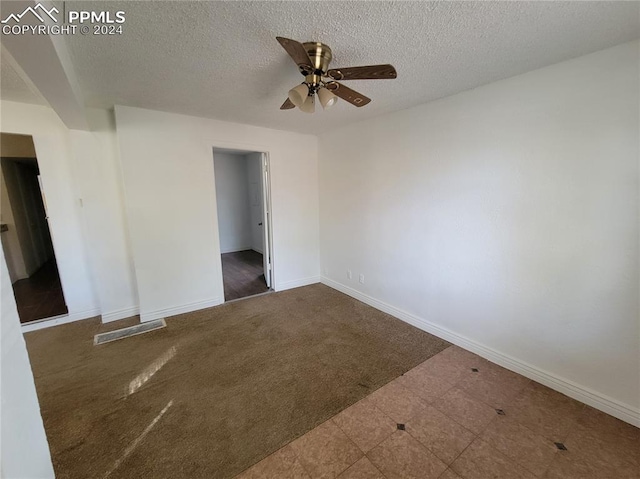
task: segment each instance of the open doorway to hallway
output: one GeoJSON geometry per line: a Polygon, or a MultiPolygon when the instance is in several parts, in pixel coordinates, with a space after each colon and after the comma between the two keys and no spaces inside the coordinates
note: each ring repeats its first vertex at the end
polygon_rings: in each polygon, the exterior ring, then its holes
{"type": "Polygon", "coordinates": [[[271,257],[270,206],[268,167],[268,159],[265,153],[231,149],[213,148],[218,221],[225,301],[232,300],[264,293],[271,289],[273,271],[271,257]]]}
{"type": "Polygon", "coordinates": [[[49,228],[45,198],[42,191],[40,173],[33,141],[31,136],[2,133],[0,140],[0,162],[1,178],[0,205],[1,239],[21,323],[25,323],[68,314],[56,262],[53,244],[49,228]]]}

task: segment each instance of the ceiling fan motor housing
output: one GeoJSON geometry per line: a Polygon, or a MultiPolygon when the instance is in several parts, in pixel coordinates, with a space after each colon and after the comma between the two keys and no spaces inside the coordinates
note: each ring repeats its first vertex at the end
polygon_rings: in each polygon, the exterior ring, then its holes
{"type": "Polygon", "coordinates": [[[305,42],[303,45],[310,59],[315,71],[309,72],[307,67],[301,66],[300,69],[302,74],[305,75],[305,82],[309,87],[309,95],[312,96],[322,87],[322,77],[325,76],[332,58],[332,53],[330,48],[328,45],[318,42],[305,42]]]}
{"type": "Polygon", "coordinates": [[[305,42],[303,45],[315,69],[315,72],[303,72],[305,76],[309,74],[322,75],[326,75],[330,63],[332,59],[332,51],[328,45],[318,42],[305,42]]]}

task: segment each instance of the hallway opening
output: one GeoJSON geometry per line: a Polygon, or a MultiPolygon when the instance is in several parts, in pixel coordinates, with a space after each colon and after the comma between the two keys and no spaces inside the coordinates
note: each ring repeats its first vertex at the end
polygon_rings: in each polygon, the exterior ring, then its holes
{"type": "Polygon", "coordinates": [[[68,314],[56,261],[48,220],[46,204],[33,140],[31,136],[2,133],[2,151],[0,155],[1,187],[0,236],[21,323],[26,323],[68,314]]]}
{"type": "Polygon", "coordinates": [[[272,265],[270,251],[269,200],[268,169],[266,154],[259,152],[214,148],[214,170],[223,282],[225,302],[268,292],[271,288],[272,265]]]}

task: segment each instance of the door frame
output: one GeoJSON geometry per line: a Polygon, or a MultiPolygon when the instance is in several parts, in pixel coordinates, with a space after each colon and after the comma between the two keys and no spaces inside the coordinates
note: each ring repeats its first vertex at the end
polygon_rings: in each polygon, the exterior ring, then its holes
{"type": "Polygon", "coordinates": [[[265,241],[265,246],[263,254],[269,254],[265,263],[268,264],[269,272],[269,279],[268,284],[269,290],[275,291],[275,279],[273,255],[273,238],[272,215],[271,174],[269,156],[268,152],[261,152],[261,172],[263,208],[263,222],[266,228],[264,233],[265,241]]]}
{"type": "MultiPolygon", "coordinates": [[[[24,323],[20,322],[21,332],[26,332],[84,319],[91,317],[91,315],[79,318],[71,312],[68,301],[66,282],[61,269],[66,267],[59,254],[59,247],[56,236],[54,234],[54,228],[47,203],[45,197],[46,192],[45,184],[49,175],[43,173],[42,164],[42,157],[47,155],[41,155],[43,149],[38,147],[41,135],[36,132],[31,132],[25,133],[6,130],[2,130],[1,133],[10,135],[25,136],[30,137],[34,146],[35,158],[38,168],[38,175],[37,177],[40,193],[45,210],[45,217],[50,237],[53,254],[53,258],[55,259],[64,302],[67,309],[67,313],[39,319],[24,323]]],[[[5,266],[8,270],[9,265],[6,256],[3,251],[5,266]]],[[[21,157],[5,157],[9,160],[21,157]]],[[[13,290],[13,282],[11,286],[13,290]]]]}
{"type": "Polygon", "coordinates": [[[214,153],[214,149],[218,149],[237,150],[252,153],[262,154],[261,175],[262,186],[263,211],[268,210],[268,215],[262,219],[267,232],[264,239],[269,241],[265,245],[263,254],[268,254],[269,258],[270,270],[270,282],[269,291],[276,291],[275,285],[276,271],[276,262],[274,256],[272,184],[271,177],[271,161],[269,149],[261,145],[233,143],[215,141],[209,143],[209,152],[211,156],[212,184],[213,189],[214,221],[215,236],[217,241],[217,251],[218,279],[221,289],[222,296],[221,303],[225,303],[224,294],[224,280],[222,268],[222,263],[217,198],[215,182],[214,153]]]}

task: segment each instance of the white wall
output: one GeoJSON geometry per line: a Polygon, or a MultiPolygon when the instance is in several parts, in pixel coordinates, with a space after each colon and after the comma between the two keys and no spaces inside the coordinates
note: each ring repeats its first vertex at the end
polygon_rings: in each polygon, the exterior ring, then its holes
{"type": "Polygon", "coordinates": [[[47,107],[2,101],[0,105],[1,132],[32,135],[35,147],[50,218],[49,223],[61,280],[70,318],[79,319],[94,316],[100,313],[98,300],[93,288],[93,280],[90,271],[83,232],[81,207],[73,176],[73,164],[68,131],[53,111],[47,107]]]}
{"type": "Polygon", "coordinates": [[[638,290],[639,43],[633,42],[501,81],[425,105],[345,127],[320,136],[321,264],[328,283],[403,316],[404,318],[505,363],[629,421],[640,423],[640,367],[638,290]],[[353,281],[346,280],[346,269],[353,269],[353,281]],[[358,282],[358,274],[365,274],[365,285],[358,282]]]}
{"type": "Polygon", "coordinates": [[[245,156],[247,164],[247,177],[249,192],[250,220],[251,222],[251,249],[260,253],[264,253],[264,204],[263,189],[262,166],[262,153],[253,153],[245,156]]]}
{"type": "Polygon", "coordinates": [[[2,101],[2,133],[32,134],[49,212],[49,223],[63,289],[69,312],[69,319],[81,319],[101,314],[104,322],[132,316],[138,313],[138,302],[135,275],[125,216],[122,177],[113,112],[101,110],[86,110],[92,128],[91,132],[68,130],[53,111],[46,107],[2,101]]]}
{"type": "Polygon", "coordinates": [[[244,155],[225,153],[214,150],[213,154],[215,177],[215,188],[221,253],[233,252],[251,249],[252,238],[251,221],[251,213],[249,199],[248,176],[247,162],[244,155]]]}
{"type": "Polygon", "coordinates": [[[1,292],[0,337],[1,346],[0,377],[1,404],[0,409],[0,477],[9,479],[20,478],[54,478],[54,473],[41,415],[33,377],[25,344],[22,334],[12,288],[3,254],[0,251],[0,286],[1,292]]]}
{"type": "Polygon", "coordinates": [[[103,322],[109,322],[138,314],[138,294],[125,214],[124,197],[121,166],[113,112],[90,109],[87,113],[92,131],[69,130],[73,154],[73,163],[78,191],[83,203],[83,222],[90,262],[100,303],[103,322]]]}
{"type": "Polygon", "coordinates": [[[223,301],[223,291],[216,209],[212,147],[264,151],[270,153],[273,220],[275,289],[279,290],[319,281],[317,137],[231,123],[128,107],[116,106],[116,121],[125,185],[127,214],[139,293],[142,320],[147,320],[218,304],[223,301]]]}

